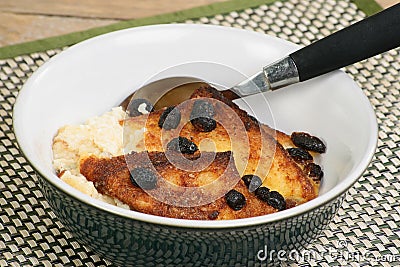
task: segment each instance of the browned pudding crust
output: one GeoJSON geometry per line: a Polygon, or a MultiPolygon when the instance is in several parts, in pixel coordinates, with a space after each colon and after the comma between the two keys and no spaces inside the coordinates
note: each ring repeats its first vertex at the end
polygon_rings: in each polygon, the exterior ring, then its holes
{"type": "Polygon", "coordinates": [[[290,157],[285,149],[274,137],[275,136],[289,145],[290,137],[283,133],[277,132],[265,125],[261,124],[242,110],[234,103],[226,98],[213,88],[208,86],[199,88],[192,96],[193,99],[205,99],[212,100],[215,108],[217,125],[212,132],[198,132],[189,121],[190,112],[194,102],[188,102],[178,107],[182,114],[182,128],[177,131],[164,131],[158,125],[158,120],[165,109],[158,110],[149,114],[129,119],[124,122],[124,135],[131,135],[132,131],[143,127],[147,129],[141,149],[145,151],[164,151],[165,143],[178,135],[187,138],[200,146],[200,150],[221,152],[226,151],[232,151],[235,156],[235,163],[240,175],[255,174],[262,178],[263,185],[282,194],[287,199],[296,205],[309,201],[318,195],[319,184],[314,181],[302,170],[302,165],[297,163],[290,157]],[[228,133],[227,128],[234,129],[228,133]]]}
{"type": "MultiPolygon", "coordinates": [[[[285,199],[283,208],[290,208],[315,198],[318,194],[319,180],[314,178],[316,171],[313,164],[313,157],[306,151],[291,151],[290,148],[296,148],[289,136],[260,123],[215,89],[209,86],[203,86],[194,92],[190,100],[176,107],[179,111],[179,125],[170,124],[166,127],[160,127],[160,123],[172,109],[162,109],[146,114],[124,120],[124,141],[129,148],[130,139],[138,131],[145,128],[143,141],[126,151],[127,155],[108,159],[89,157],[81,161],[80,171],[88,180],[92,181],[99,192],[116,198],[128,205],[133,210],[161,216],[185,219],[236,219],[263,215],[278,211],[278,205],[262,200],[255,192],[250,192],[241,178],[247,175],[255,175],[261,178],[262,186],[279,193],[285,199]],[[245,205],[237,209],[228,203],[227,197],[220,197],[208,204],[190,206],[179,200],[189,195],[180,188],[198,188],[209,184],[216,180],[211,191],[216,195],[222,196],[227,190],[234,189],[244,197],[245,205]],[[214,108],[213,118],[216,122],[211,131],[199,129],[191,120],[191,113],[197,100],[205,100],[214,108]],[[156,188],[145,191],[132,183],[130,171],[139,167],[151,167],[158,176],[156,188]],[[198,146],[199,150],[192,155],[188,154],[184,156],[178,152],[171,158],[166,151],[170,142],[178,136],[198,146]],[[191,172],[176,167],[180,164],[185,165],[183,169],[193,168],[191,172]],[[167,184],[180,185],[178,189],[167,184]]],[[[188,201],[199,200],[209,197],[207,193],[208,187],[204,187],[202,192],[194,190],[188,201]]]]}
{"type": "MultiPolygon", "coordinates": [[[[194,155],[188,155],[184,158],[191,160],[201,160],[195,163],[198,167],[212,159],[212,163],[202,170],[197,172],[190,172],[179,169],[171,164],[163,152],[143,152],[137,153],[133,152],[125,156],[114,157],[110,159],[91,157],[86,158],[81,161],[81,172],[88,180],[93,182],[100,193],[114,197],[127,204],[133,210],[145,213],[167,217],[186,219],[209,220],[237,219],[263,215],[278,211],[266,203],[257,199],[254,193],[250,193],[239,176],[232,160],[230,151],[217,153],[203,152],[200,158],[198,154],[194,155]],[[234,189],[243,194],[246,199],[246,205],[238,212],[228,206],[224,196],[206,205],[190,207],[180,207],[159,201],[150,195],[157,190],[172,201],[180,198],[182,191],[164,190],[165,183],[169,182],[182,187],[198,187],[209,183],[219,178],[222,180],[213,188],[222,192],[226,191],[225,182],[235,183],[234,189]],[[132,183],[129,169],[134,169],[139,167],[152,168],[157,175],[157,187],[146,192],[132,183]]],[[[204,197],[199,193],[196,197],[204,197]]]]}
{"type": "MultiPolygon", "coordinates": [[[[289,206],[294,206],[308,201],[316,197],[319,191],[319,184],[320,180],[310,176],[306,169],[307,165],[313,162],[313,159],[309,160],[296,160],[287,153],[286,149],[296,148],[292,141],[290,136],[278,130],[272,128],[267,125],[258,122],[255,118],[251,116],[245,111],[241,109],[233,102],[211,86],[203,86],[192,94],[191,98],[209,98],[216,99],[227,105],[235,111],[243,122],[249,135],[252,144],[251,149],[255,159],[250,159],[250,162],[255,161],[262,164],[264,160],[265,151],[270,151],[270,149],[275,148],[275,152],[269,173],[264,181],[264,185],[269,186],[274,190],[276,190],[285,196],[290,204],[289,206]],[[254,137],[254,133],[258,133],[259,139],[254,137]],[[281,183],[282,186],[278,187],[277,183],[281,183]],[[288,190],[290,188],[294,189],[292,191],[288,190]]],[[[250,170],[246,170],[245,174],[257,173],[250,170]]],[[[309,152],[313,156],[317,156],[317,153],[309,152]]]]}

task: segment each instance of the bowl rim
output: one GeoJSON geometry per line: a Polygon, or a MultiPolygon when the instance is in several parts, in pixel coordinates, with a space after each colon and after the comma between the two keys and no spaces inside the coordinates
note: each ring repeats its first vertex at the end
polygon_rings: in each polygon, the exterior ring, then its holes
{"type": "Polygon", "coordinates": [[[130,33],[141,30],[186,28],[207,29],[213,28],[225,31],[231,31],[246,32],[246,34],[262,35],[298,49],[300,46],[279,38],[265,34],[231,27],[214,25],[194,24],[158,24],[125,29],[103,34],[86,40],[70,47],[50,59],[37,69],[29,79],[25,82],[16,99],[13,110],[13,129],[17,143],[21,152],[38,175],[64,193],[76,200],[105,212],[128,219],[135,220],[156,225],[180,228],[213,229],[240,228],[273,223],[299,216],[303,214],[319,208],[324,205],[338,198],[346,192],[362,175],[369,165],[375,153],[378,139],[378,127],[375,113],[370,102],[359,86],[346,74],[342,70],[337,70],[328,75],[338,74],[343,76],[360,89],[356,92],[360,97],[360,102],[366,107],[368,120],[370,123],[369,133],[371,134],[365,154],[360,162],[351,172],[348,176],[328,191],[314,199],[307,202],[296,207],[276,213],[255,217],[240,219],[215,221],[178,219],[158,216],[125,209],[104,202],[93,198],[73,188],[66,187],[64,182],[59,179],[50,178],[43,174],[37,166],[29,158],[24,148],[24,142],[19,138],[21,135],[19,129],[19,114],[22,109],[22,100],[32,81],[50,65],[54,61],[83,46],[88,45],[104,38],[111,38],[116,35],[130,33]]]}

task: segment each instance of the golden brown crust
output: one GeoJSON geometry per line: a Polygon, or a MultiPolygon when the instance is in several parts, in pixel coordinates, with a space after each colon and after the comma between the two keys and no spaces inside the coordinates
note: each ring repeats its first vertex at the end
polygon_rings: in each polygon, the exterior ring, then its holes
{"type": "MultiPolygon", "coordinates": [[[[201,87],[192,94],[192,99],[206,99],[211,101],[216,111],[215,119],[218,123],[216,129],[210,132],[197,132],[189,121],[190,112],[194,101],[188,101],[179,106],[182,114],[182,125],[180,130],[163,131],[158,125],[158,120],[164,109],[153,112],[148,115],[125,120],[125,133],[129,135],[135,129],[146,127],[144,142],[141,146],[147,151],[165,151],[162,140],[166,142],[179,135],[190,139],[204,151],[232,151],[235,156],[235,163],[240,175],[255,174],[262,178],[264,186],[279,192],[286,198],[300,204],[315,198],[318,193],[318,186],[302,171],[302,165],[297,164],[288,154],[283,146],[273,138],[275,131],[267,126],[260,124],[234,103],[225,98],[212,87],[201,87]]],[[[285,142],[291,138],[278,131],[275,135],[281,140],[285,142]]]]}
{"type": "MultiPolygon", "coordinates": [[[[129,171],[123,156],[110,159],[99,159],[92,157],[84,159],[81,163],[81,173],[94,183],[99,192],[117,198],[128,205],[131,209],[155,215],[177,218],[190,219],[230,219],[243,218],[262,215],[277,211],[266,203],[256,198],[254,194],[249,192],[240,177],[247,174],[259,175],[263,181],[263,186],[267,187],[272,191],[278,191],[286,200],[287,208],[306,202],[316,197],[318,193],[318,185],[303,171],[304,165],[295,162],[290,156],[285,149],[294,146],[289,136],[260,123],[212,87],[204,86],[195,91],[190,100],[176,107],[180,110],[182,118],[180,126],[175,130],[164,130],[159,127],[158,122],[161,115],[165,109],[155,111],[147,115],[131,118],[123,122],[125,146],[130,148],[125,152],[129,168],[144,164],[150,164],[146,157],[148,156],[157,173],[167,181],[176,185],[188,187],[198,187],[209,183],[226,172],[230,173],[229,177],[235,177],[236,182],[229,185],[228,180],[221,179],[222,183],[217,185],[215,191],[234,188],[246,197],[246,204],[241,211],[235,211],[227,205],[225,199],[221,197],[207,205],[202,205],[190,208],[169,203],[161,196],[167,196],[172,199],[178,199],[183,193],[178,190],[164,190],[155,195],[160,201],[150,196],[141,189],[133,186],[129,178],[129,171]],[[194,172],[184,172],[172,164],[163,152],[168,142],[178,136],[185,137],[198,145],[206,159],[212,154],[217,156],[206,169],[194,172]],[[213,106],[216,112],[215,117],[217,124],[216,128],[210,132],[198,132],[190,122],[190,113],[195,99],[207,99],[213,106]],[[146,128],[143,140],[135,145],[134,150],[147,152],[139,153],[130,153],[132,148],[128,145],[133,135],[142,128],[146,128]],[[232,154],[227,151],[232,151],[234,158],[234,165],[232,161],[232,154]]],[[[185,157],[201,165],[201,161],[196,161],[200,155],[198,151],[195,155],[185,157]]]]}
{"type": "MultiPolygon", "coordinates": [[[[295,162],[290,156],[285,149],[291,147],[295,147],[289,136],[282,132],[274,129],[264,124],[259,123],[256,119],[248,115],[246,111],[242,110],[233,102],[226,98],[216,90],[210,86],[203,86],[193,93],[192,98],[214,98],[219,100],[230,106],[239,116],[245,125],[252,144],[252,155],[255,150],[254,157],[249,159],[250,162],[263,162],[264,160],[257,152],[261,151],[255,147],[261,147],[262,151],[268,151],[274,146],[275,152],[269,172],[263,180],[263,185],[271,189],[279,192],[291,202],[295,202],[297,205],[308,201],[314,198],[318,195],[319,185],[303,171],[305,164],[295,162]],[[261,129],[261,134],[256,134],[259,130],[259,126],[261,129]]],[[[266,152],[260,153],[262,155],[266,152]]],[[[246,174],[252,174],[251,172],[246,174]]]]}
{"type": "MultiPolygon", "coordinates": [[[[204,156],[203,160],[208,161],[210,157],[215,157],[211,164],[206,168],[198,172],[191,172],[183,171],[173,166],[163,152],[141,152],[139,153],[130,153],[129,155],[116,157],[109,159],[102,159],[91,156],[81,160],[80,168],[81,172],[88,180],[93,182],[100,193],[114,197],[127,204],[131,209],[145,213],[168,217],[186,219],[209,220],[236,219],[262,215],[271,213],[277,211],[266,203],[257,199],[254,193],[250,193],[239,176],[232,160],[230,152],[212,153],[203,152],[204,156]],[[166,203],[156,199],[140,188],[133,185],[130,179],[129,170],[138,167],[144,167],[153,168],[158,174],[158,178],[162,177],[167,181],[181,186],[198,187],[210,183],[214,179],[222,178],[221,183],[216,186],[216,190],[227,191],[223,184],[226,180],[235,181],[234,189],[242,193],[246,199],[246,204],[240,211],[235,211],[228,206],[224,197],[224,194],[211,203],[199,206],[189,207],[182,207],[166,203]],[[209,178],[202,181],[201,176],[209,178]]],[[[159,190],[169,198],[174,199],[179,199],[181,192],[172,190],[165,191],[159,190]]],[[[162,179],[159,179],[156,191],[164,186],[162,179]]],[[[197,159],[198,155],[194,155],[193,158],[197,159]]],[[[190,159],[193,156],[186,156],[190,159]]]]}

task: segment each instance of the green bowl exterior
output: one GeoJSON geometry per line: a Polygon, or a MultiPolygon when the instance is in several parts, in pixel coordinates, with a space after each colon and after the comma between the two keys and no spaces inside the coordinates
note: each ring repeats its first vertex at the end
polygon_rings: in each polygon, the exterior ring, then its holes
{"type": "Polygon", "coordinates": [[[285,251],[289,253],[294,250],[298,252],[318,236],[335,215],[344,199],[344,195],[309,212],[288,219],[270,223],[239,228],[215,229],[204,229],[172,227],[160,224],[153,224],[113,214],[79,201],[61,191],[38,175],[40,186],[47,200],[58,218],[77,240],[91,249],[96,253],[116,264],[123,266],[150,266],[155,265],[164,266],[168,265],[175,266],[224,266],[260,266],[277,262],[277,258],[265,255],[265,251],[285,251]]]}

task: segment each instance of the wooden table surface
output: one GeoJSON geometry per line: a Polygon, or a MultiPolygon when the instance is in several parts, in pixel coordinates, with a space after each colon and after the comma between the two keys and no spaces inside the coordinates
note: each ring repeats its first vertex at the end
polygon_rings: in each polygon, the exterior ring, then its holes
{"type": "MultiPolygon", "coordinates": [[[[88,0],[84,1],[80,0],[0,0],[0,46],[14,44],[77,31],[85,30],[90,28],[107,25],[113,23],[123,20],[140,18],[160,14],[177,11],[218,2],[222,2],[226,0],[174,0],[172,1],[160,0],[88,0]]],[[[376,0],[381,6],[385,8],[400,2],[400,0],[376,0]]]]}

